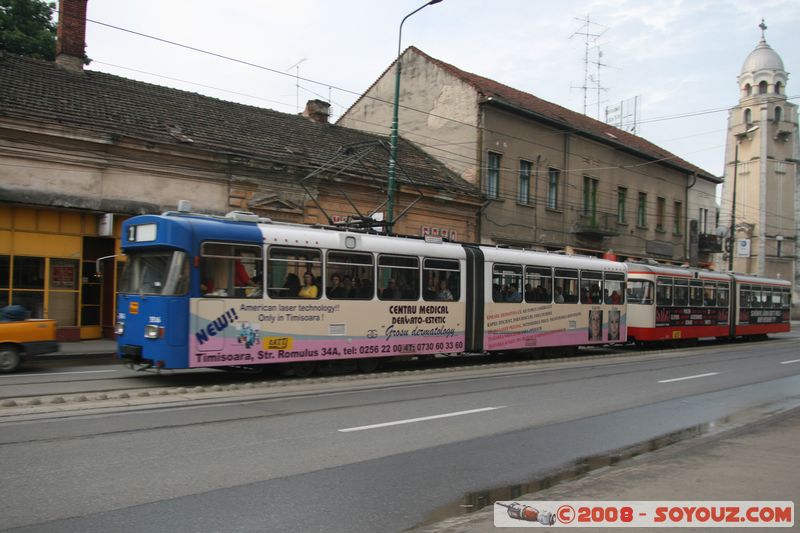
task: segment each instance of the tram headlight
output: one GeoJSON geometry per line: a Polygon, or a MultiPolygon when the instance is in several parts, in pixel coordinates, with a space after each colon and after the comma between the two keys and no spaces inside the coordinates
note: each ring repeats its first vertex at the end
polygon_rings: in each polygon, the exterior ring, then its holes
{"type": "Polygon", "coordinates": [[[120,336],[124,334],[125,330],[125,326],[124,322],[117,322],[114,327],[114,331],[115,335],[120,336]]]}
{"type": "Polygon", "coordinates": [[[164,331],[164,327],[154,324],[149,324],[145,326],[144,337],[148,339],[157,339],[163,337],[164,331]]]}

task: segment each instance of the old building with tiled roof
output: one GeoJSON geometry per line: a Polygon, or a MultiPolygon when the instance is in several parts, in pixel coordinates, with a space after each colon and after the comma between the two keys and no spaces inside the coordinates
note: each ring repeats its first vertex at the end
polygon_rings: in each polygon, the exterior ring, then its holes
{"type": "MultiPolygon", "coordinates": [[[[220,214],[232,210],[250,211],[280,221],[329,224],[381,213],[385,204],[388,160],[388,138],[327,123],[327,103],[312,100],[303,116],[287,114],[83,69],[83,26],[79,24],[62,26],[78,36],[59,35],[61,54],[54,63],[0,53],[0,207],[0,307],[12,302],[26,306],[35,316],[57,318],[62,339],[92,338],[110,334],[114,319],[115,258],[110,260],[102,278],[95,271],[95,259],[118,253],[121,221],[132,215],[174,209],[179,200],[189,200],[194,211],[220,214]]],[[[465,240],[477,240],[477,213],[483,201],[479,189],[409,141],[402,141],[398,153],[398,185],[395,232],[414,235],[433,234],[465,240]]],[[[67,2],[84,10],[75,17],[85,19],[85,2],[67,2]]]]}
{"type": "MultiPolygon", "coordinates": [[[[715,189],[720,179],[645,139],[485,77],[464,71],[410,46],[401,55],[399,135],[417,144],[471,183],[480,187],[489,199],[479,222],[482,242],[555,250],[569,246],[585,253],[601,255],[612,250],[616,256],[640,258],[650,257],[673,262],[710,263],[714,242],[715,189]],[[706,221],[706,238],[701,241],[700,220],[706,221]]],[[[394,96],[395,61],[340,119],[339,124],[379,133],[387,133],[394,96]]]]}

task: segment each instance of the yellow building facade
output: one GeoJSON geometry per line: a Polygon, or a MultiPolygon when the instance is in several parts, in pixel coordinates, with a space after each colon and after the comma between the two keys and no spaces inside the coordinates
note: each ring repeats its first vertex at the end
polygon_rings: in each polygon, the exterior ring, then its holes
{"type": "Polygon", "coordinates": [[[117,258],[111,256],[118,255],[120,229],[122,220],[87,212],[46,208],[0,205],[0,306],[12,304],[24,306],[34,318],[52,318],[57,320],[59,340],[63,341],[109,337],[113,336],[114,308],[114,290],[117,277],[117,258]],[[101,262],[102,273],[97,270],[97,260],[106,257],[101,262]]]}

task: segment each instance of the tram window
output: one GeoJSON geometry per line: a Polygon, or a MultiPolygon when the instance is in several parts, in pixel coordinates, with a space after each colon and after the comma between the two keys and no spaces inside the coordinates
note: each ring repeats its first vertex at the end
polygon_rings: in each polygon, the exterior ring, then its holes
{"type": "Polygon", "coordinates": [[[782,308],[787,309],[789,309],[791,305],[791,294],[789,290],[787,289],[783,289],[781,293],[781,302],[782,308]]]}
{"type": "Polygon", "coordinates": [[[705,281],[704,284],[703,302],[705,307],[715,307],[717,298],[716,296],[717,292],[717,286],[716,282],[709,281],[705,281]]]}
{"type": "Polygon", "coordinates": [[[528,266],[525,270],[525,301],[531,303],[552,303],[552,269],[548,267],[534,267],[528,266]]]}
{"type": "Polygon", "coordinates": [[[200,287],[202,294],[209,297],[239,297],[260,298],[262,294],[262,254],[260,246],[213,242],[203,242],[201,248],[201,264],[200,287]]]}
{"type": "Polygon", "coordinates": [[[752,286],[751,291],[751,308],[759,308],[763,307],[762,292],[760,288],[756,286],[752,286]]]}
{"type": "Polygon", "coordinates": [[[593,304],[602,303],[602,273],[597,271],[591,271],[581,270],[580,287],[580,301],[584,304],[593,304]]]}
{"type": "Polygon", "coordinates": [[[695,307],[699,307],[703,305],[703,285],[702,281],[690,281],[689,302],[690,306],[695,307]]]}
{"type": "Polygon", "coordinates": [[[740,285],[739,290],[739,304],[740,308],[751,308],[751,293],[749,285],[740,285]]]}
{"type": "Polygon", "coordinates": [[[604,299],[606,304],[611,304],[615,305],[620,304],[624,304],[625,300],[625,278],[624,274],[607,272],[605,275],[605,282],[604,299]]]}
{"type": "Polygon", "coordinates": [[[578,271],[571,269],[554,269],[554,303],[578,303],[578,271]]]}
{"type": "Polygon", "coordinates": [[[653,284],[651,281],[635,279],[629,279],[627,285],[627,300],[629,304],[653,305],[653,284]]]}
{"type": "Polygon", "coordinates": [[[729,305],[729,283],[719,283],[717,291],[717,306],[720,307],[727,308],[729,305]]]}
{"type": "Polygon", "coordinates": [[[492,290],[492,297],[494,302],[522,302],[522,267],[518,265],[496,264],[493,267],[492,290]]]}
{"type": "Polygon", "coordinates": [[[274,246],[269,248],[268,259],[267,293],[272,298],[320,298],[322,292],[321,287],[322,264],[320,251],[315,249],[274,246]]]}
{"type": "Polygon", "coordinates": [[[141,252],[131,252],[126,263],[120,284],[119,292],[131,294],[158,295],[171,296],[187,294],[189,286],[189,262],[187,254],[182,251],[167,251],[141,252]]]}
{"type": "Polygon", "coordinates": [[[780,289],[772,289],[772,293],[771,306],[773,308],[780,308],[781,306],[781,296],[780,289]]]}
{"type": "Polygon", "coordinates": [[[327,253],[326,268],[328,279],[326,287],[326,296],[331,299],[372,299],[374,292],[374,259],[372,254],[340,251],[330,251],[327,253]]]}
{"type": "Polygon", "coordinates": [[[419,259],[415,257],[380,255],[378,263],[378,292],[380,300],[417,300],[419,296],[419,259]]]}
{"type": "Polygon", "coordinates": [[[672,304],[673,279],[669,277],[659,276],[656,283],[656,305],[661,306],[671,306],[672,304]]]}
{"type": "Polygon", "coordinates": [[[674,279],[673,298],[673,305],[677,307],[684,307],[688,305],[689,301],[689,282],[687,279],[679,278],[674,279]]]}
{"type": "Polygon", "coordinates": [[[430,301],[458,301],[460,296],[460,265],[457,260],[435,259],[424,259],[423,264],[423,278],[425,285],[425,289],[423,293],[424,299],[430,301]]]}

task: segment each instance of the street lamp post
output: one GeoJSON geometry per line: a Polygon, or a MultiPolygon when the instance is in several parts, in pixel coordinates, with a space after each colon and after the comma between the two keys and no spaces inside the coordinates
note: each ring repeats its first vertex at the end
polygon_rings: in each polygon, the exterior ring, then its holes
{"type": "Polygon", "coordinates": [[[387,188],[387,214],[386,218],[387,232],[391,234],[393,223],[394,192],[396,180],[396,166],[398,135],[398,122],[400,87],[401,71],[402,67],[401,56],[402,28],[406,20],[413,15],[428,6],[441,2],[443,0],[431,0],[404,17],[400,23],[398,35],[398,46],[396,64],[396,70],[392,121],[390,139],[390,156],[388,169],[387,188]]]}
{"type": "Polygon", "coordinates": [[[735,227],[737,186],[737,182],[739,146],[741,140],[747,137],[747,135],[757,130],[759,126],[756,125],[751,127],[744,132],[735,135],[735,144],[734,167],[733,183],[731,212],[730,235],[729,240],[730,246],[728,264],[729,271],[733,271],[734,256],[736,244],[735,227]]]}

